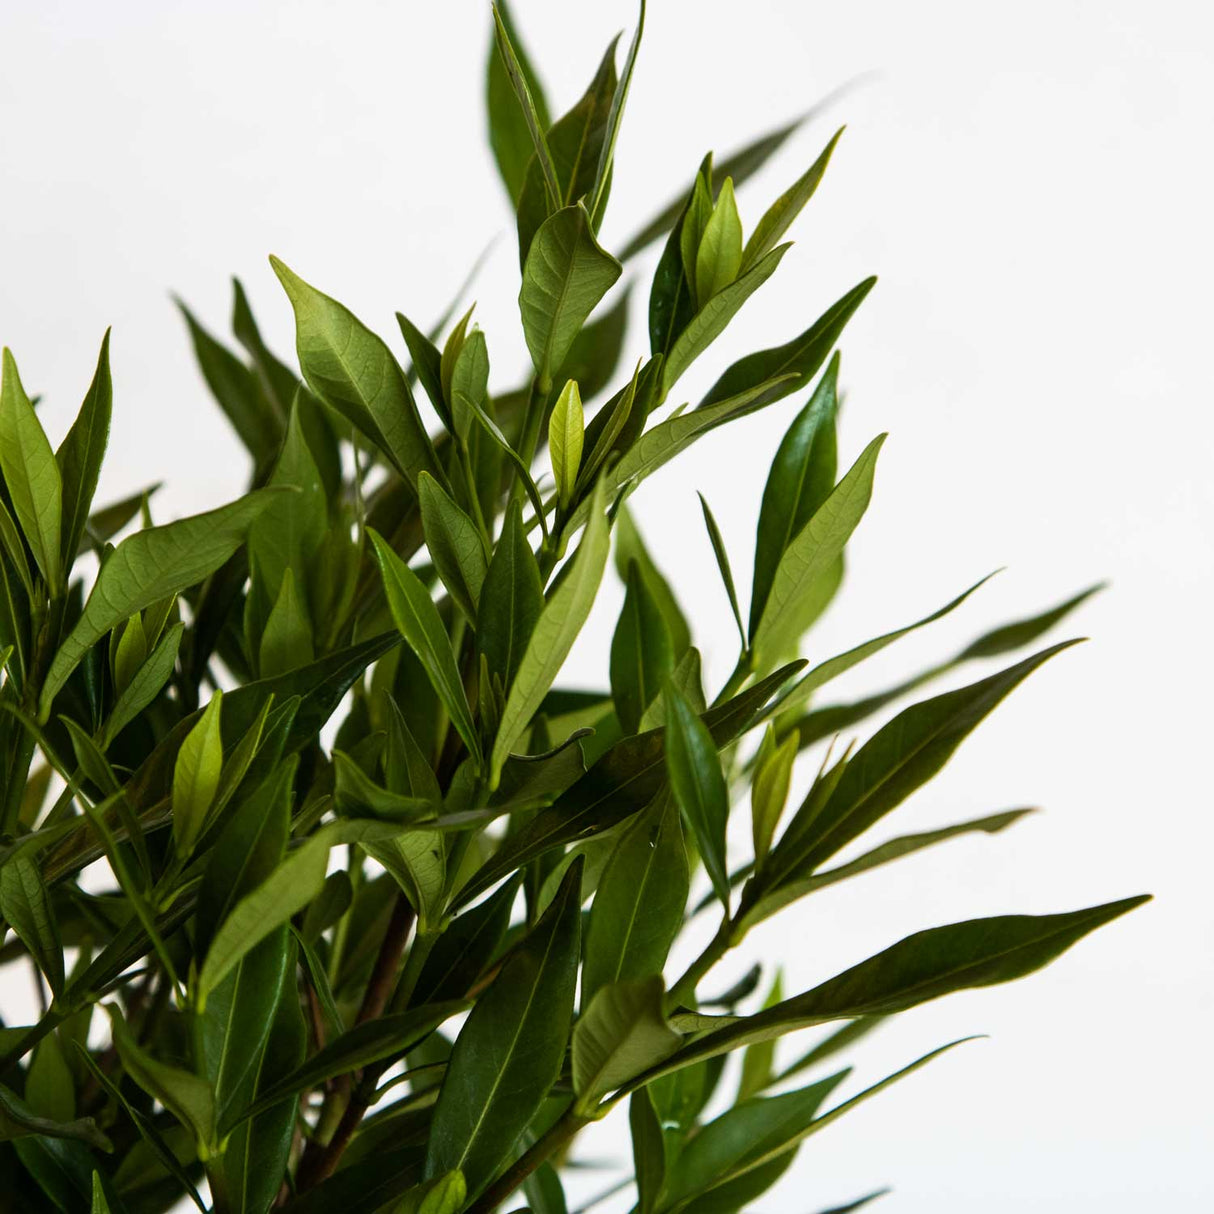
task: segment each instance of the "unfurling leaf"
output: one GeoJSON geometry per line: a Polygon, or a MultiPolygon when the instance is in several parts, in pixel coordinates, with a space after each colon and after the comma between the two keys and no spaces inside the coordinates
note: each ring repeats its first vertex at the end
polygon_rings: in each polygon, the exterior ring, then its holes
{"type": "Polygon", "coordinates": [[[549,421],[549,444],[553,473],[557,488],[559,502],[562,508],[568,507],[576,483],[582,456],[585,429],[582,402],[577,382],[571,379],[566,384],[559,396],[549,421]]]}

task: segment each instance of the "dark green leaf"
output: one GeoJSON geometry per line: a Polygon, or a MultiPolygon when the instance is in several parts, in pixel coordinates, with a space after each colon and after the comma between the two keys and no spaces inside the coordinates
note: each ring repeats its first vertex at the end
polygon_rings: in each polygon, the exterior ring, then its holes
{"type": "Polygon", "coordinates": [[[590,211],[596,217],[600,215],[611,177],[615,147],[641,40],[643,35],[646,10],[645,0],[641,0],[637,26],[626,59],[623,74],[613,95],[595,176],[593,195],[590,211]]]}
{"type": "Polygon", "coordinates": [[[658,1205],[664,1185],[666,1166],[662,1127],[655,1112],[648,1088],[643,1088],[632,1094],[629,1104],[629,1121],[634,1171],[636,1180],[638,1214],[652,1214],[658,1205]]]}
{"type": "Polygon", "coordinates": [[[626,733],[636,733],[642,716],[660,692],[674,665],[673,647],[661,609],[649,590],[640,566],[634,562],[628,569],[625,598],[611,645],[610,670],[612,693],[618,719],[626,733]]]}
{"type": "MultiPolygon", "coordinates": [[[[513,86],[495,37],[489,48],[486,78],[486,107],[489,129],[489,141],[512,207],[517,206],[533,153],[533,144],[528,117],[513,86]]],[[[500,20],[506,31],[535,112],[538,130],[548,130],[550,119],[542,87],[525,51],[505,0],[498,0],[497,9],[500,20]]]]}
{"type": "Polygon", "coordinates": [[[0,1083],[0,1140],[5,1142],[28,1135],[36,1135],[53,1138],[75,1139],[100,1150],[110,1151],[112,1147],[109,1139],[99,1130],[93,1117],[60,1121],[38,1115],[30,1106],[7,1087],[0,1083]]]}
{"type": "Polygon", "coordinates": [[[619,510],[614,528],[616,537],[615,554],[615,567],[621,579],[626,582],[631,568],[634,564],[640,568],[649,594],[657,603],[665,621],[675,656],[680,659],[692,644],[688,625],[671,587],[652,559],[626,505],[619,510]]]}
{"type": "Polygon", "coordinates": [[[1032,643],[1088,599],[1105,588],[1106,583],[1098,583],[1050,609],[1037,615],[1002,626],[983,635],[964,648],[954,661],[960,662],[972,659],[999,656],[1032,643]]]}
{"type": "Polygon", "coordinates": [[[736,590],[727,551],[719,527],[703,493],[699,493],[702,512],[716,561],[739,633],[741,646],[744,652],[747,645],[746,632],[738,602],[736,590]]]}

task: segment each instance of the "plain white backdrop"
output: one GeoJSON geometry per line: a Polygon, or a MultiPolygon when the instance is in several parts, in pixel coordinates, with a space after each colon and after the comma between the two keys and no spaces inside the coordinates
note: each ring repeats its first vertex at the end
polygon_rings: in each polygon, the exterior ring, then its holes
{"type": "MultiPolygon", "coordinates": [[[[747,952],[783,960],[787,988],[802,989],[918,928],[981,914],[1062,910],[1148,890],[1158,899],[1025,982],[953,998],[907,1014],[856,1051],[856,1087],[959,1035],[989,1032],[814,1139],[760,1214],[804,1214],[887,1183],[896,1191],[880,1208],[909,1214],[1210,1208],[1212,939],[1210,750],[1212,361],[1210,124],[1214,116],[1214,20],[1194,0],[1026,0],[1022,4],[654,0],[621,143],[604,241],[612,248],[687,182],[704,150],[726,152],[862,71],[880,75],[804,131],[739,196],[746,224],[816,156],[838,121],[850,124],[823,187],[793,229],[797,247],[684,385],[690,398],[741,352],[787,339],[867,273],[882,279],[844,336],[843,459],[888,428],[873,504],[852,545],[849,585],[811,642],[819,658],[927,613],[997,565],[1010,568],[950,620],[886,652],[837,688],[840,697],[876,689],[935,660],[983,628],[1043,607],[1102,577],[1113,585],[1066,627],[1095,639],[1038,672],[889,823],[888,835],[1026,803],[1047,810],[1001,837],[959,841],[829,892],[754,934],[747,952]]],[[[264,258],[273,251],[396,344],[394,308],[426,324],[441,310],[487,239],[505,233],[475,289],[499,388],[513,387],[523,368],[510,218],[485,144],[482,91],[487,4],[378,2],[4,0],[0,10],[0,340],[12,347],[56,442],[80,403],[105,325],[114,325],[115,423],[99,501],[162,479],[158,519],[216,505],[243,490],[247,463],[196,372],[169,290],[181,293],[214,331],[226,329],[229,272],[242,275],[266,334],[290,352],[291,315],[264,258]]],[[[679,590],[717,681],[731,664],[732,629],[693,491],[707,492],[744,583],[766,465],[801,397],[707,438],[633,499],[651,547],[679,590]]],[[[579,96],[611,34],[635,21],[632,4],[515,0],[516,17],[559,113],[579,96]]],[[[601,685],[619,591],[613,585],[575,653],[572,676],[601,685]]],[[[604,1125],[593,1152],[622,1152],[622,1126],[604,1125]]],[[[644,298],[655,254],[628,268],[644,298]]]]}

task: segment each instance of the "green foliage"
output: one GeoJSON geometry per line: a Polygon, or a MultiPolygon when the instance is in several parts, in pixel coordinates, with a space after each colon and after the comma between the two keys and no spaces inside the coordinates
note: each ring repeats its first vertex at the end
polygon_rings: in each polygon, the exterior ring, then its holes
{"type": "Polygon", "coordinates": [[[984,919],[919,930],[807,991],[787,991],[779,971],[729,975],[731,952],[753,926],[828,887],[963,835],[1002,833],[1030,811],[1006,810],[916,833],[869,834],[935,775],[999,703],[1069,641],[1023,655],[1093,591],[984,634],[945,661],[859,702],[819,705],[818,691],[871,656],[960,609],[981,582],[931,614],[809,665],[796,655],[841,586],[847,545],[869,506],[883,435],[861,448],[838,430],[841,334],[875,281],[855,285],[783,343],[727,360],[699,403],[667,406],[686,368],[718,357],[718,338],[780,264],[791,226],[822,185],[838,134],[746,233],[736,191],[815,110],[717,163],[707,155],[681,195],[618,252],[599,239],[645,12],[620,67],[613,41],[582,96],[557,119],[508,9],[496,5],[486,76],[488,137],[518,225],[519,317],[532,375],[521,391],[497,384],[486,334],[454,305],[429,335],[398,313],[407,365],[348,309],[272,259],[296,323],[298,371],[266,346],[241,283],[235,282],[230,347],[181,306],[201,374],[250,458],[250,490],[234,503],[153,526],[147,490],[98,509],[93,506],[113,409],[108,332],[78,415],[56,451],[6,349],[0,393],[0,894],[1,965],[32,967],[47,999],[40,1017],[0,1030],[0,1160],[21,1209],[160,1214],[185,1197],[218,1213],[481,1214],[525,1200],[537,1214],[565,1214],[561,1173],[580,1130],[626,1103],[638,1214],[741,1214],[785,1174],[808,1139],[942,1052],[865,1086],[821,1069],[887,1018],[940,995],[1022,977],[1143,900],[1136,897],[1069,913],[984,919]],[[663,525],[662,509],[636,520],[624,499],[702,436],[796,395],[761,498],[748,602],[705,497],[704,577],[711,550],[739,637],[698,636],[642,537],[663,525]],[[623,599],[595,685],[570,688],[565,662],[596,605],[613,548],[623,599]],[[622,264],[659,240],[649,297],[648,354],[619,374],[630,335],[622,264]],[[1006,666],[908,706],[858,742],[857,726],[930,680],[995,658],[1006,666]],[[706,691],[701,652],[738,654],[731,677],[706,691]],[[784,1058],[783,1037],[821,1024],[830,1035],[784,1058]],[[717,926],[698,953],[685,928],[703,910],[717,926]],[[412,392],[419,383],[441,423],[429,434],[412,392]]]}

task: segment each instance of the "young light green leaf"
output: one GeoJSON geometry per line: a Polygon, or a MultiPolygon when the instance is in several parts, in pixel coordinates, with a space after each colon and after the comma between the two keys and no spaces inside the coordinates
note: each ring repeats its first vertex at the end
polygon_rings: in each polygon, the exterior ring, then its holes
{"type": "Polygon", "coordinates": [[[570,379],[562,390],[550,418],[548,436],[552,467],[561,509],[568,508],[577,479],[582,456],[585,424],[582,402],[577,381],[570,379]]]}
{"type": "Polygon", "coordinates": [[[743,269],[751,266],[777,243],[818,188],[827,166],[844,128],[840,128],[818,158],[802,176],[774,202],[762,218],[747,242],[742,257],[743,269]]]}
{"type": "Polygon", "coordinates": [[[136,533],[121,542],[103,563],[79,619],[56,653],[45,680],[39,704],[39,718],[46,721],[55,696],[89,649],[112,628],[136,613],[197,583],[221,566],[239,548],[252,522],[283,490],[263,488],[220,508],[136,533]]]}
{"type": "Polygon", "coordinates": [[[657,697],[674,667],[673,647],[661,609],[649,590],[640,566],[635,562],[628,568],[625,598],[610,649],[610,673],[612,693],[618,719],[625,733],[636,733],[643,713],[657,697]]]}
{"type": "Polygon", "coordinates": [[[488,569],[484,543],[474,522],[428,474],[421,473],[418,483],[422,523],[428,549],[439,575],[455,603],[465,615],[471,625],[475,626],[479,600],[488,569]]]}
{"type": "Polygon", "coordinates": [[[298,356],[305,380],[317,396],[344,417],[377,446],[415,489],[419,472],[427,471],[442,483],[445,479],[404,375],[385,342],[364,326],[347,308],[299,278],[275,256],[269,259],[291,302],[296,318],[298,356]]]}
{"type": "MultiPolygon", "coordinates": [[[[121,694],[142,665],[148,655],[148,646],[141,616],[136,613],[124,626],[113,650],[112,674],[115,690],[121,694]]],[[[115,632],[112,637],[119,635],[115,632]]]]}
{"type": "Polygon", "coordinates": [[[752,829],[756,867],[761,868],[770,848],[775,831],[787,801],[793,769],[798,750],[798,739],[795,733],[789,734],[777,745],[773,728],[770,723],[753,774],[751,793],[752,829]]]}
{"type": "Polygon", "coordinates": [[[560,579],[537,620],[507,697],[490,759],[490,788],[496,788],[502,767],[511,748],[526,729],[564,662],[594,602],[604,571],[610,546],[609,530],[604,511],[604,492],[601,482],[590,505],[588,522],[568,573],[560,579]]]}
{"type": "Polygon", "coordinates": [[[201,717],[186,736],[178,752],[174,769],[172,799],[174,847],[178,856],[183,860],[189,857],[202,833],[219,785],[223,758],[223,749],[221,729],[222,691],[216,690],[201,717]]]}
{"type": "Polygon", "coordinates": [[[615,846],[601,876],[587,922],[582,987],[582,1005],[587,1006],[601,987],[660,973],[682,924],[688,896],[689,872],[678,807],[669,795],[662,795],[630,824],[615,846]]]}
{"type": "Polygon", "coordinates": [[[73,425],[55,454],[62,480],[62,532],[60,550],[64,561],[70,566],[83,538],[108,439],[112,410],[112,386],[109,363],[109,332],[108,328],[103,339],[94,377],[73,425]]]}
{"type": "MultiPolygon", "coordinates": [[[[700,246],[713,213],[712,158],[710,153],[704,160],[696,176],[686,210],[682,218],[679,229],[679,249],[685,280],[694,308],[707,301],[707,296],[701,299],[697,293],[698,278],[697,267],[700,246]]],[[[664,352],[670,348],[668,344],[663,347],[664,352]]],[[[659,280],[655,276],[655,288],[659,280]]]]}
{"type": "Polygon", "coordinates": [[[581,203],[559,209],[539,227],[527,255],[519,301],[525,335],[541,393],[551,391],[552,377],[563,364],[577,334],[593,310],[621,274],[621,265],[597,243],[589,215],[581,203]]]}
{"type": "Polygon", "coordinates": [[[715,518],[703,493],[698,493],[702,512],[720,575],[725,588],[738,631],[743,652],[747,649],[747,636],[738,602],[732,571],[724,541],[715,518]]]}
{"type": "Polygon", "coordinates": [[[0,376],[0,465],[16,516],[38,566],[54,595],[62,589],[61,549],[62,513],[62,480],[58,464],[32,404],[24,391],[12,353],[5,347],[2,353],[2,372],[0,376]]]}
{"type": "Polygon", "coordinates": [[[666,754],[671,790],[695,837],[702,859],[715,891],[728,912],[730,891],[726,855],[726,828],[729,810],[728,793],[716,744],[707,726],[680,691],[669,681],[664,692],[667,705],[666,754]]]}
{"type": "Polygon", "coordinates": [[[57,920],[37,860],[29,854],[19,852],[8,857],[0,868],[0,913],[26,948],[56,996],[63,990],[64,968],[62,944],[57,920]]]}
{"type": "Polygon", "coordinates": [[[464,1172],[469,1194],[479,1194],[493,1177],[518,1138],[528,1126],[558,1076],[568,1040],[574,1000],[580,940],[581,864],[573,865],[552,904],[475,1005],[457,1039],[434,1111],[424,1171],[428,1179],[456,1170],[464,1172]]]}
{"type": "Polygon", "coordinates": [[[574,1028],[572,1047],[572,1073],[577,1111],[584,1116],[594,1116],[601,1098],[649,1067],[669,1056],[681,1045],[682,1037],[667,1024],[663,1009],[666,988],[658,975],[633,980],[614,982],[599,988],[574,1028]]]}
{"type": "Polygon", "coordinates": [[[734,196],[732,179],[726,176],[711,215],[704,227],[697,249],[694,267],[696,300],[701,309],[714,297],[737,278],[742,266],[742,228],[734,196]]]}
{"type": "Polygon", "coordinates": [[[808,593],[834,565],[866,510],[870,500],[877,457],[886,436],[882,434],[871,442],[833,491],[788,544],[775,569],[769,594],[751,641],[757,667],[795,649],[806,626],[807,606],[813,599],[808,593]]]}
{"type": "Polygon", "coordinates": [[[406,641],[424,667],[434,689],[446,708],[457,731],[478,763],[481,758],[480,743],[447,633],[428,590],[418,577],[394,552],[378,533],[370,531],[393,619],[406,641]]]}

